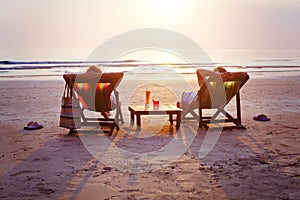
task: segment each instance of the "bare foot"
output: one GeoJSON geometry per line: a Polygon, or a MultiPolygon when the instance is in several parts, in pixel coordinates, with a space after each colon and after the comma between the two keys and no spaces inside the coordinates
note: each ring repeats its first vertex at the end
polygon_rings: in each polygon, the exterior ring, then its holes
{"type": "Polygon", "coordinates": [[[178,103],[176,104],[178,108],[181,108],[181,103],[180,102],[176,102],[178,103]]]}
{"type": "Polygon", "coordinates": [[[109,119],[110,115],[110,112],[108,111],[106,112],[101,112],[101,114],[105,119],[109,119]]]}

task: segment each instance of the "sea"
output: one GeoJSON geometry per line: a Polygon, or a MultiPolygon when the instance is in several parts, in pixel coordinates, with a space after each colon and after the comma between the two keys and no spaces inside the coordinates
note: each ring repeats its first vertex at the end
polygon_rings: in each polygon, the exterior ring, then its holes
{"type": "Polygon", "coordinates": [[[229,71],[242,71],[247,72],[251,77],[260,78],[265,78],[277,76],[300,76],[300,50],[240,50],[234,50],[205,50],[206,54],[210,57],[210,62],[204,62],[190,63],[181,59],[177,59],[175,55],[166,55],[168,52],[160,52],[146,51],[121,57],[115,60],[89,60],[85,58],[79,59],[58,59],[52,58],[41,60],[34,59],[18,60],[0,60],[0,80],[15,79],[56,79],[67,73],[77,73],[84,72],[89,65],[97,65],[105,71],[114,72],[121,72],[129,73],[138,69],[143,69],[137,71],[143,74],[148,72],[160,74],[164,72],[159,70],[166,67],[186,76],[194,78],[196,69],[201,68],[211,70],[215,67],[220,66],[225,67],[229,71]]]}

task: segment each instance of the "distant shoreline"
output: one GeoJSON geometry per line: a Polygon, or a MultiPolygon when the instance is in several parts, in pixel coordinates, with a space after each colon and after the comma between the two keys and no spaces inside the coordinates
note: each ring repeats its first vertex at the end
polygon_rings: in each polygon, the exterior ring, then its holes
{"type": "Polygon", "coordinates": [[[224,64],[211,62],[212,63],[186,63],[164,62],[157,63],[138,60],[103,61],[31,61],[18,61],[8,60],[4,61],[0,61],[0,80],[17,79],[57,79],[66,73],[79,73],[90,65],[97,65],[101,67],[103,71],[121,71],[127,74],[131,71],[137,69],[133,74],[144,74],[144,73],[156,75],[162,73],[170,73],[169,68],[175,72],[192,79],[196,69],[199,68],[210,70],[217,66],[225,67],[229,71],[244,71],[253,77],[285,76],[289,75],[296,76],[300,75],[300,65],[279,65],[262,65],[260,62],[259,65],[249,65],[245,66],[224,64]],[[161,70],[167,67],[166,71],[161,70]]]}
{"type": "Polygon", "coordinates": [[[223,64],[214,62],[208,63],[182,63],[162,62],[160,63],[144,61],[132,60],[123,60],[121,61],[0,61],[0,71],[7,70],[21,70],[40,69],[61,68],[72,67],[76,68],[81,67],[86,67],[91,65],[95,65],[107,67],[128,67],[151,66],[170,66],[178,68],[201,67],[213,67],[217,66],[224,67],[239,68],[243,69],[254,68],[258,69],[259,68],[300,68],[300,65],[244,65],[246,66],[239,65],[235,65],[223,64]]]}

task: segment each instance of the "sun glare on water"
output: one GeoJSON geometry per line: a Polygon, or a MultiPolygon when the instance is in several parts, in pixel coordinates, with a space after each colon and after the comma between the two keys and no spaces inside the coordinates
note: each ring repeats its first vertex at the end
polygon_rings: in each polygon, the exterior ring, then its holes
{"type": "Polygon", "coordinates": [[[171,53],[167,52],[160,52],[157,57],[156,60],[156,62],[163,63],[176,63],[183,62],[183,60],[177,56],[171,53]]]}
{"type": "Polygon", "coordinates": [[[185,61],[178,56],[170,52],[162,50],[157,50],[143,49],[145,50],[140,50],[131,52],[118,59],[121,60],[136,60],[144,62],[155,63],[159,64],[160,63],[165,63],[163,64],[172,63],[184,63],[185,61]]]}

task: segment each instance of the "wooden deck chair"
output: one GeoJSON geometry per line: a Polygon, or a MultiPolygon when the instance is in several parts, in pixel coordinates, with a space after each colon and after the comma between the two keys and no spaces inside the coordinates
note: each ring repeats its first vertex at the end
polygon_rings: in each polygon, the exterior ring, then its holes
{"type": "Polygon", "coordinates": [[[186,119],[187,120],[192,119],[196,119],[197,121],[199,117],[197,113],[198,113],[198,93],[196,92],[183,92],[182,94],[182,98],[180,106],[183,110],[182,115],[182,119],[186,119]]]}
{"type": "Polygon", "coordinates": [[[122,73],[84,73],[82,74],[67,74],[63,75],[64,80],[65,80],[69,87],[73,91],[73,95],[78,98],[81,105],[81,126],[87,126],[91,125],[94,126],[99,124],[102,127],[106,126],[110,128],[109,134],[111,134],[116,126],[117,132],[119,129],[119,124],[124,122],[121,110],[121,104],[119,100],[119,93],[116,89],[122,79],[124,74],[122,73]],[[114,109],[116,110],[115,116],[107,119],[103,117],[86,117],[85,114],[85,110],[100,112],[99,116],[101,112],[108,112],[114,109]],[[115,104],[111,103],[112,93],[115,100],[115,104]]]}
{"type": "Polygon", "coordinates": [[[240,93],[240,90],[249,78],[248,74],[245,72],[234,72],[232,73],[228,72],[222,73],[218,73],[211,71],[201,69],[197,69],[197,76],[200,89],[198,92],[199,118],[199,128],[203,128],[208,129],[208,124],[213,123],[225,123],[230,122],[235,124],[229,128],[245,128],[241,123],[240,93]],[[235,96],[236,102],[235,104],[236,108],[236,117],[234,117],[227,112],[225,108],[228,104],[235,96]],[[216,111],[213,115],[207,116],[203,116],[203,109],[216,109],[216,111]],[[224,115],[222,119],[218,118],[220,114],[224,115]]]}

